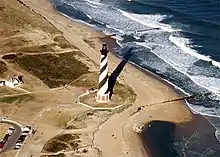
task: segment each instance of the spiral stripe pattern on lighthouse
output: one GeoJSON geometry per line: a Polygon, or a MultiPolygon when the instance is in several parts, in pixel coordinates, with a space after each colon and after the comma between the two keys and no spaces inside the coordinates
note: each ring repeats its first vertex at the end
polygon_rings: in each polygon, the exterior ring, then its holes
{"type": "Polygon", "coordinates": [[[106,94],[108,91],[108,60],[107,55],[101,55],[101,61],[100,68],[99,83],[99,89],[98,93],[101,94],[106,94]]]}

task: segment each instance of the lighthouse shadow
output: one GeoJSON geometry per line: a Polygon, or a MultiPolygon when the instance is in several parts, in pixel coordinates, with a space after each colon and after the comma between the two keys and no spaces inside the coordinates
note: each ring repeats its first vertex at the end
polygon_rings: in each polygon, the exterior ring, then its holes
{"type": "Polygon", "coordinates": [[[109,77],[108,81],[108,85],[109,97],[111,99],[113,92],[114,87],[118,77],[129,60],[129,59],[132,55],[132,48],[130,48],[125,54],[122,59],[122,60],[118,66],[116,68],[111,74],[109,77]]]}

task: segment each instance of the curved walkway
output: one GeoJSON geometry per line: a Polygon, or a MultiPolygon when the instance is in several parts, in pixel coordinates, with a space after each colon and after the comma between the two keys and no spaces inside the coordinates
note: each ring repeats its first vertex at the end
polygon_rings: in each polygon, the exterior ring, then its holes
{"type": "Polygon", "coordinates": [[[0,119],[0,123],[4,123],[12,125],[15,129],[15,130],[14,132],[8,140],[8,141],[5,145],[1,151],[0,149],[0,153],[3,152],[4,152],[10,149],[14,146],[15,146],[16,143],[22,132],[21,127],[22,129],[22,125],[21,124],[14,121],[5,119],[3,118],[4,119],[0,119]]]}
{"type": "Polygon", "coordinates": [[[98,91],[98,89],[97,89],[92,92],[88,92],[81,94],[78,98],[77,102],[81,105],[85,107],[89,108],[93,110],[114,110],[119,108],[123,106],[124,105],[120,105],[113,107],[93,107],[87,104],[81,102],[80,99],[81,97],[94,93],[98,91]]]}

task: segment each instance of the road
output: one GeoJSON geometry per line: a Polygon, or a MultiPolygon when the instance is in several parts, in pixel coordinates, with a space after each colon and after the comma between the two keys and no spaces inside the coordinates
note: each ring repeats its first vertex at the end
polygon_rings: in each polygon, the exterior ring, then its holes
{"type": "Polygon", "coordinates": [[[16,143],[22,132],[21,127],[22,129],[22,125],[14,121],[5,119],[0,119],[0,123],[4,123],[12,125],[15,129],[15,130],[14,132],[8,140],[8,141],[5,145],[1,151],[0,149],[0,153],[3,152],[4,152],[10,149],[15,146],[16,143]]]}

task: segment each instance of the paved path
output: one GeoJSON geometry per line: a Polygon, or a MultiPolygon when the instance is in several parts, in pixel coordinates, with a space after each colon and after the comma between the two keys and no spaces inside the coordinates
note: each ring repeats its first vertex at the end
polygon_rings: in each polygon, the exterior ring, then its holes
{"type": "Polygon", "coordinates": [[[22,132],[21,127],[22,129],[22,125],[14,121],[5,119],[0,119],[0,123],[4,123],[12,125],[15,129],[15,130],[14,132],[8,140],[8,141],[5,145],[1,151],[0,149],[0,153],[3,152],[4,152],[10,149],[15,146],[16,143],[22,132]]]}

